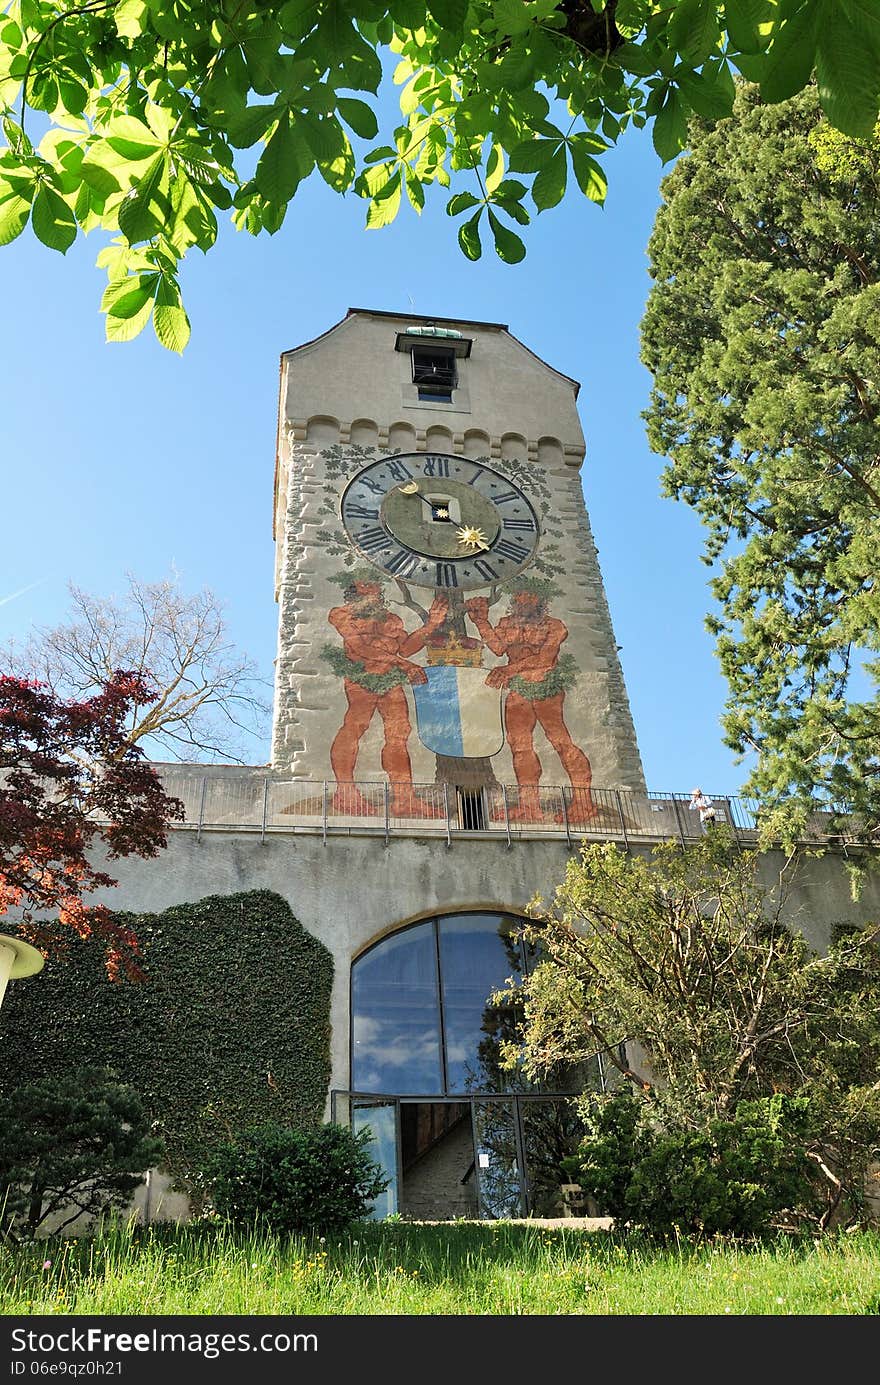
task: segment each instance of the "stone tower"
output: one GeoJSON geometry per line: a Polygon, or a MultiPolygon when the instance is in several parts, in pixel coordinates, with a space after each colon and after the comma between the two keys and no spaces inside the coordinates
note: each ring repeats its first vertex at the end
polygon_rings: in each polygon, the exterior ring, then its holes
{"type": "Polygon", "coordinates": [[[473,795],[504,791],[512,817],[528,818],[544,789],[561,787],[575,822],[594,813],[589,787],[644,792],[643,771],[580,481],[585,445],[576,406],[578,384],[540,359],[501,325],[352,308],[329,332],[282,355],[274,510],[279,629],[272,767],[291,780],[330,785],[332,812],[357,815],[374,811],[377,790],[391,795],[391,812],[401,821],[434,815],[438,789],[473,795]]]}

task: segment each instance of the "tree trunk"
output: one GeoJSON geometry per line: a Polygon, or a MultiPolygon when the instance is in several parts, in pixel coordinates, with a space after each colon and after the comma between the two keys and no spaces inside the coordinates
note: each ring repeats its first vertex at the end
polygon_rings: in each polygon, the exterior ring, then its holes
{"type": "Polygon", "coordinates": [[[35,1233],[41,1222],[45,1189],[41,1183],[33,1183],[30,1190],[27,1226],[31,1236],[35,1233]]]}

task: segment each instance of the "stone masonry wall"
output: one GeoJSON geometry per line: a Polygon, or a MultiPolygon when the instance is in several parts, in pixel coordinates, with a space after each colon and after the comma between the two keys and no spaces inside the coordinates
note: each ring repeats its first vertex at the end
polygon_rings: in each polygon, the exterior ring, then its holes
{"type": "MultiPolygon", "coordinates": [[[[287,434],[286,505],[278,587],[279,622],[272,766],[295,778],[320,782],[332,778],[328,751],[346,708],[342,681],[322,657],[324,645],[341,644],[326,615],[342,599],[339,585],[330,580],[342,568],[345,540],[333,511],[349,477],[375,457],[397,455],[393,449],[341,443],[317,446],[318,439],[296,440],[304,426],[291,425],[287,434]]],[[[564,620],[570,631],[562,651],[575,657],[578,679],[565,698],[565,717],[569,732],[591,761],[594,783],[599,787],[644,791],[644,776],[596,551],[577,469],[564,459],[562,441],[555,439],[531,446],[526,442],[502,460],[499,441],[478,459],[520,484],[545,508],[540,556],[553,546],[554,582],[563,592],[551,602],[551,614],[564,620]]],[[[361,781],[381,781],[381,721],[377,715],[362,743],[355,776],[361,781]]],[[[539,730],[535,738],[545,784],[564,784],[567,778],[552,747],[539,730]]],[[[433,782],[435,758],[412,737],[410,747],[415,782],[433,782]]],[[[492,762],[501,783],[515,782],[507,746],[492,762]]],[[[385,582],[389,604],[412,629],[416,624],[398,596],[393,583],[385,582]]],[[[487,653],[486,668],[502,661],[487,653]]],[[[507,608],[499,602],[493,620],[507,608]]]]}

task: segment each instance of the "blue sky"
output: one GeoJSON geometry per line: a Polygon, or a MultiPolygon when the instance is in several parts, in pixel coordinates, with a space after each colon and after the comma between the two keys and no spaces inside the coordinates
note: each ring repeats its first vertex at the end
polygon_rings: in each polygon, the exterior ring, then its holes
{"type": "MultiPolygon", "coordinates": [[[[101,245],[95,233],[61,257],[35,241],[30,232],[0,252],[4,289],[2,452],[5,531],[0,568],[0,644],[65,617],[68,581],[97,594],[122,593],[125,571],[156,581],[176,569],[185,590],[211,587],[225,603],[231,635],[271,679],[278,618],[273,596],[272,496],[279,355],[338,322],[350,306],[503,322],[539,356],[582,383],[579,406],[588,447],[583,480],[649,788],[687,791],[697,782],[713,793],[736,793],[746,774],[722,743],[719,720],[726,691],[702,619],[711,604],[698,520],[685,506],[659,496],[660,459],[648,451],[640,413],[647,405],[650,379],[638,358],[638,325],[650,285],[645,248],[659,199],[660,166],[647,131],[632,130],[606,159],[611,188],[603,210],[578,197],[539,217],[526,232],[528,255],[519,266],[505,266],[488,245],[476,264],[463,259],[441,193],[418,219],[405,208],[391,229],[364,231],[365,204],[352,193],[340,199],[314,177],[300,188],[281,233],[256,240],[227,226],[208,257],[192,252],[184,272],[184,293],[194,332],[183,358],[164,352],[148,328],[133,344],[107,345],[98,306],[105,276],[93,266],[101,245]]],[[[252,747],[255,764],[268,759],[268,743],[252,747]]]]}

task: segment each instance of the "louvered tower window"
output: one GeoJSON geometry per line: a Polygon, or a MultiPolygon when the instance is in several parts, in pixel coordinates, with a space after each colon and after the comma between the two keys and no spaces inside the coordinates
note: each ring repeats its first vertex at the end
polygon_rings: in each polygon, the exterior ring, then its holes
{"type": "Polygon", "coordinates": [[[453,390],[457,382],[456,377],[455,352],[450,348],[420,346],[412,348],[412,379],[418,390],[419,400],[430,400],[436,402],[451,402],[453,390]]]}

